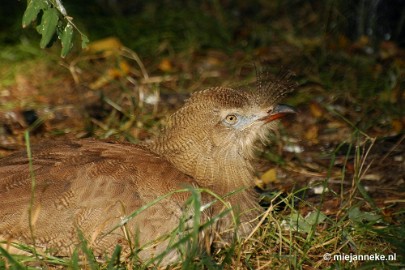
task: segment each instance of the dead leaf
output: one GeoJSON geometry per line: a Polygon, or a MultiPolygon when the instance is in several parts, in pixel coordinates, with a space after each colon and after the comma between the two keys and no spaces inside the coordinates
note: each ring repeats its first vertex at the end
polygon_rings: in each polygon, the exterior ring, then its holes
{"type": "Polygon", "coordinates": [[[119,67],[122,73],[122,75],[125,75],[129,74],[130,70],[130,66],[127,61],[121,59],[119,63],[119,67]]]}
{"type": "Polygon", "coordinates": [[[399,50],[397,46],[394,42],[387,41],[383,41],[380,45],[380,50],[379,55],[382,60],[384,60],[395,57],[398,54],[399,50]]]}
{"type": "Polygon", "coordinates": [[[314,102],[312,102],[311,104],[310,102],[309,108],[312,115],[313,116],[316,118],[320,118],[324,113],[323,110],[318,103],[314,102]]]}
{"type": "Polygon", "coordinates": [[[307,140],[313,143],[318,143],[318,139],[319,129],[317,125],[313,125],[308,128],[308,129],[305,133],[305,135],[304,135],[307,140]]]}
{"type": "Polygon", "coordinates": [[[119,51],[123,46],[121,42],[118,38],[114,37],[110,37],[103,39],[92,42],[88,44],[87,51],[91,53],[110,52],[119,51]]]}
{"type": "Polygon", "coordinates": [[[267,184],[277,182],[277,173],[275,168],[273,168],[266,171],[266,172],[262,174],[261,179],[263,182],[263,183],[267,185],[267,184]]]}
{"type": "Polygon", "coordinates": [[[339,47],[345,49],[343,48],[347,48],[350,43],[349,39],[344,35],[340,34],[338,37],[338,41],[339,47]]]}
{"type": "Polygon", "coordinates": [[[346,126],[345,123],[338,121],[331,121],[327,123],[327,128],[330,129],[337,129],[342,128],[346,126]]]}
{"type": "Polygon", "coordinates": [[[363,35],[352,45],[352,49],[355,50],[362,50],[367,46],[369,46],[370,42],[370,40],[368,36],[363,35]]]}
{"type": "Polygon", "coordinates": [[[364,175],[361,179],[363,180],[374,181],[378,181],[382,178],[381,177],[379,174],[375,173],[373,174],[368,174],[364,175]]]}
{"type": "Polygon", "coordinates": [[[124,77],[128,75],[130,71],[130,67],[128,63],[124,60],[120,60],[118,68],[111,68],[106,71],[103,75],[98,78],[95,82],[91,83],[89,87],[94,90],[98,89],[104,86],[110,82],[112,81],[110,80],[118,79],[124,77]]]}
{"type": "Polygon", "coordinates": [[[168,58],[163,58],[159,64],[158,67],[161,71],[166,72],[171,72],[173,70],[173,66],[171,62],[168,58]]]}
{"type": "Polygon", "coordinates": [[[393,129],[396,133],[400,133],[404,128],[403,124],[400,120],[396,119],[392,120],[391,124],[393,129]]]}
{"type": "Polygon", "coordinates": [[[105,74],[100,77],[94,82],[89,85],[90,89],[95,90],[96,90],[106,85],[110,82],[114,75],[115,71],[113,70],[108,70],[105,74]]]}

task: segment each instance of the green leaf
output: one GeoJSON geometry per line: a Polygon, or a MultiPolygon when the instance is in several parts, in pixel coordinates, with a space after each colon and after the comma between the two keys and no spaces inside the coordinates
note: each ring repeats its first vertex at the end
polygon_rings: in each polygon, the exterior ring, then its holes
{"type": "Polygon", "coordinates": [[[309,233],[313,230],[313,226],[315,226],[321,223],[326,219],[326,215],[321,212],[315,211],[316,212],[311,212],[309,215],[304,218],[298,213],[292,213],[290,216],[290,221],[289,221],[291,228],[302,232],[309,233]]]}
{"type": "Polygon", "coordinates": [[[359,209],[359,207],[354,207],[349,210],[348,215],[349,219],[355,222],[361,223],[364,221],[371,222],[375,222],[381,219],[381,216],[378,215],[370,212],[364,212],[359,209]]]}
{"type": "Polygon", "coordinates": [[[312,226],[317,225],[321,223],[326,219],[326,215],[321,212],[315,211],[313,212],[311,212],[307,217],[306,215],[305,221],[312,226]]]}
{"type": "Polygon", "coordinates": [[[42,37],[40,43],[40,48],[44,48],[48,45],[52,38],[56,30],[57,25],[59,20],[58,11],[54,8],[49,8],[44,11],[39,29],[37,28],[42,35],[42,37]]]}
{"type": "Polygon", "coordinates": [[[22,27],[24,28],[28,25],[34,20],[36,19],[40,11],[47,8],[47,2],[42,0],[33,0],[29,1],[27,8],[24,13],[22,21],[22,27]]]}
{"type": "Polygon", "coordinates": [[[89,40],[87,36],[83,34],[81,34],[82,45],[81,43],[82,49],[88,48],[87,47],[88,42],[89,44],[89,40]]]}
{"type": "Polygon", "coordinates": [[[62,33],[61,38],[62,49],[61,52],[61,57],[64,58],[69,52],[73,46],[72,40],[73,36],[73,26],[69,23],[68,22],[62,33]]]}
{"type": "Polygon", "coordinates": [[[308,233],[309,232],[310,232],[311,227],[299,213],[291,213],[290,218],[289,224],[292,229],[295,230],[308,233]]]}

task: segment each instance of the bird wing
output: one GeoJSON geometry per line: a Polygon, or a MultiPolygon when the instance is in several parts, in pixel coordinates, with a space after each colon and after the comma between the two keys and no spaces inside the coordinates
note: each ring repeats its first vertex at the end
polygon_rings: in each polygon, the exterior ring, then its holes
{"type": "Polygon", "coordinates": [[[136,216],[127,224],[130,228],[121,227],[110,232],[130,214],[142,206],[171,191],[181,188],[184,183],[193,184],[193,179],[177,170],[171,163],[142,147],[134,145],[85,139],[73,142],[53,142],[32,147],[32,172],[25,151],[13,154],[0,160],[0,240],[14,240],[35,243],[36,246],[54,250],[58,255],[70,255],[78,241],[78,229],[82,232],[96,252],[113,249],[116,244],[131,245],[130,237],[136,238],[141,244],[162,234],[173,227],[177,221],[175,217],[181,215],[181,206],[188,196],[187,194],[176,194],[136,216]],[[35,181],[34,194],[31,190],[35,181]]]}

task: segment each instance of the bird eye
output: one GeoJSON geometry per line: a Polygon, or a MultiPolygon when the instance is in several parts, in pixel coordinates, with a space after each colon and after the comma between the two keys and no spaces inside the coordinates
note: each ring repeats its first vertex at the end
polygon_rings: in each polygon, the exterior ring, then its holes
{"type": "Polygon", "coordinates": [[[231,115],[227,115],[225,119],[225,120],[227,123],[232,125],[236,123],[238,120],[237,116],[233,114],[229,114],[231,115]]]}

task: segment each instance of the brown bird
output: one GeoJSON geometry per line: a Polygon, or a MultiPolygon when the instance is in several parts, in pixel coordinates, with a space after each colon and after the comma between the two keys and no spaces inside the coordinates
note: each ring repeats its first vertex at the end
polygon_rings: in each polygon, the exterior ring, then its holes
{"type": "MultiPolygon", "coordinates": [[[[169,118],[166,127],[154,141],[140,145],[86,139],[74,141],[51,141],[32,147],[32,168],[30,169],[26,151],[15,153],[0,160],[0,240],[3,247],[15,254],[12,243],[26,243],[57,256],[70,256],[84,237],[96,255],[110,254],[118,243],[126,253],[137,250],[139,258],[144,261],[154,258],[168,247],[170,239],[166,238],[159,242],[150,242],[170,233],[179,226],[179,220],[185,220],[190,227],[197,210],[184,206],[191,192],[177,192],[161,198],[166,194],[186,187],[203,188],[222,196],[241,189],[224,199],[240,214],[241,225],[238,230],[241,236],[251,232],[253,224],[248,222],[260,214],[256,196],[253,190],[254,178],[252,163],[258,141],[265,142],[269,131],[277,127],[274,120],[295,111],[286,105],[277,105],[280,99],[293,90],[292,84],[286,79],[271,81],[258,79],[258,85],[252,90],[237,90],[229,88],[216,87],[194,93],[183,106],[169,118]],[[141,207],[159,199],[163,199],[140,211],[141,207]]],[[[201,222],[208,221],[223,210],[222,203],[209,204],[214,198],[208,193],[201,193],[202,209],[201,222]]],[[[225,231],[233,222],[229,214],[205,231],[200,232],[201,244],[213,241],[214,235],[225,231]]],[[[175,250],[164,257],[162,263],[167,264],[177,259],[179,253],[175,250]]]]}

